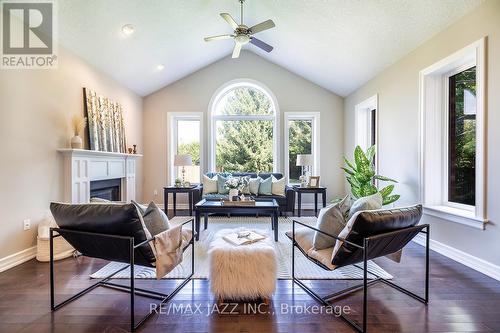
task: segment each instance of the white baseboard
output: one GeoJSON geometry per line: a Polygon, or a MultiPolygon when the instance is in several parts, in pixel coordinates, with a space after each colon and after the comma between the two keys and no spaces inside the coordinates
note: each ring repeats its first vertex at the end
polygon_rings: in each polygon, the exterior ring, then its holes
{"type": "MultiPolygon", "coordinates": [[[[491,263],[484,260],[442,243],[431,239],[430,242],[430,249],[443,255],[466,266],[471,268],[492,278],[500,281],[500,266],[491,263]]],[[[420,245],[425,246],[425,235],[419,234],[412,240],[416,243],[420,245]]]]}
{"type": "Polygon", "coordinates": [[[38,247],[34,246],[27,249],[21,251],[0,259],[0,272],[2,272],[23,263],[36,257],[37,248],[38,247]]]}

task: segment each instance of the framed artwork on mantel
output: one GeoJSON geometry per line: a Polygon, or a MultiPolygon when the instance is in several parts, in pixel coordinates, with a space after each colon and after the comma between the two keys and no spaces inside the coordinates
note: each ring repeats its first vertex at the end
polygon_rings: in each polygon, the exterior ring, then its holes
{"type": "Polygon", "coordinates": [[[122,106],[117,102],[112,101],[105,97],[88,88],[83,88],[84,100],[84,108],[86,116],[88,120],[88,131],[89,149],[92,150],[112,152],[126,153],[126,145],[122,106]]]}

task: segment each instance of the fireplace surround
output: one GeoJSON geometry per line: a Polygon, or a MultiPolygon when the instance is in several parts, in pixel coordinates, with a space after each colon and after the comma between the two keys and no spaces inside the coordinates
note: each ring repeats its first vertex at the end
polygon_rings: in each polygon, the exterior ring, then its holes
{"type": "Polygon", "coordinates": [[[111,195],[113,199],[120,198],[112,201],[122,201],[129,202],[136,199],[136,165],[137,159],[142,157],[142,155],[136,154],[129,154],[86,150],[80,149],[59,149],[58,152],[62,155],[63,159],[64,191],[64,201],[70,203],[88,203],[91,196],[91,191],[103,190],[103,187],[113,187],[106,190],[106,194],[100,193],[103,195],[111,195]],[[113,183],[116,185],[108,186],[102,186],[113,183]]]}

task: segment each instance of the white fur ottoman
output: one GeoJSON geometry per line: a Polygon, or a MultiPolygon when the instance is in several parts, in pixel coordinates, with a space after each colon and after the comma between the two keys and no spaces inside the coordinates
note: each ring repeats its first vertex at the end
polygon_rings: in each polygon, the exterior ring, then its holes
{"type": "Polygon", "coordinates": [[[274,292],[276,287],[277,271],[277,259],[274,242],[267,232],[262,230],[253,230],[253,231],[266,236],[266,239],[247,245],[236,246],[223,239],[224,235],[242,230],[243,229],[223,229],[216,233],[209,247],[210,275],[209,275],[211,291],[219,300],[249,300],[262,298],[267,302],[270,297],[274,292]]]}

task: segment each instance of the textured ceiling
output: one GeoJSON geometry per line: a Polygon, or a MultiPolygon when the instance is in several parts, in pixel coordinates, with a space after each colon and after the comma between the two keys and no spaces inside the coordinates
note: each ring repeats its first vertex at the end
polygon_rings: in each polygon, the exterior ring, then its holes
{"type": "MultiPolygon", "coordinates": [[[[250,45],[244,47],[265,58],[319,85],[340,95],[345,96],[425,41],[480,4],[482,0],[262,0],[247,0],[245,6],[245,23],[250,26],[270,18],[276,23],[276,28],[257,34],[259,38],[274,46],[274,51],[268,54],[250,45]]],[[[218,16],[220,12],[229,12],[239,21],[239,3],[235,0],[59,0],[59,33],[60,43],[140,95],[147,95],[231,53],[234,42],[227,40],[204,43],[203,36],[231,33],[230,26],[218,16]],[[134,34],[126,38],[121,34],[121,27],[128,22],[136,26],[134,34]],[[158,64],[166,65],[162,71],[155,69],[158,64]]]]}

